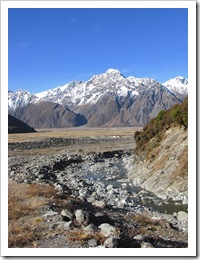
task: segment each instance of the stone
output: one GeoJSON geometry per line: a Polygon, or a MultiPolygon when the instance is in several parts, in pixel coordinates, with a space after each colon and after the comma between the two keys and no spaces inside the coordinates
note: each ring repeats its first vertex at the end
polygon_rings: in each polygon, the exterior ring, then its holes
{"type": "Polygon", "coordinates": [[[82,210],[76,210],[75,215],[77,222],[86,226],[87,225],[89,224],[89,212],[82,210]]]}
{"type": "Polygon", "coordinates": [[[94,206],[99,207],[104,209],[105,207],[106,209],[106,203],[103,201],[99,201],[95,200],[92,204],[94,206]]]}
{"type": "Polygon", "coordinates": [[[187,213],[183,211],[179,211],[177,215],[177,218],[178,220],[184,222],[182,221],[187,221],[188,219],[188,214],[187,213]]]}
{"type": "Polygon", "coordinates": [[[115,235],[117,232],[116,228],[108,223],[104,223],[100,225],[99,228],[100,229],[102,234],[106,237],[108,237],[112,235],[115,235]]]}
{"type": "Polygon", "coordinates": [[[107,223],[109,219],[107,215],[105,213],[101,212],[97,212],[95,215],[96,218],[99,223],[99,225],[103,223],[107,223]]]}
{"type": "Polygon", "coordinates": [[[42,216],[44,217],[47,218],[45,217],[49,217],[53,216],[58,215],[58,212],[53,211],[49,211],[42,216]]]}
{"type": "Polygon", "coordinates": [[[61,211],[61,215],[63,218],[63,220],[67,221],[71,221],[72,220],[74,216],[69,209],[64,209],[61,211]]]}
{"type": "Polygon", "coordinates": [[[98,227],[92,224],[89,224],[88,226],[84,228],[84,232],[85,231],[89,233],[95,233],[99,231],[98,227]]]}
{"type": "Polygon", "coordinates": [[[108,185],[106,188],[108,191],[113,189],[113,185],[108,185]]]}
{"type": "Polygon", "coordinates": [[[87,198],[87,202],[90,203],[94,202],[95,201],[95,197],[93,196],[91,196],[87,198]]]}
{"type": "Polygon", "coordinates": [[[63,221],[55,223],[52,225],[52,228],[56,228],[54,227],[60,228],[64,228],[65,230],[69,230],[68,231],[73,229],[73,222],[72,221],[64,222],[66,221],[63,221]]]}
{"type": "Polygon", "coordinates": [[[154,248],[154,246],[149,242],[144,242],[144,240],[141,244],[141,248],[154,248]]]}
{"type": "Polygon", "coordinates": [[[136,240],[144,241],[146,237],[143,235],[139,234],[135,236],[132,238],[136,240]]]}
{"type": "Polygon", "coordinates": [[[98,241],[95,239],[92,239],[88,240],[88,246],[91,247],[97,247],[98,245],[98,241]]]}
{"type": "Polygon", "coordinates": [[[118,241],[115,237],[112,236],[110,237],[109,238],[105,240],[104,244],[105,248],[117,248],[119,244],[118,241]]]}

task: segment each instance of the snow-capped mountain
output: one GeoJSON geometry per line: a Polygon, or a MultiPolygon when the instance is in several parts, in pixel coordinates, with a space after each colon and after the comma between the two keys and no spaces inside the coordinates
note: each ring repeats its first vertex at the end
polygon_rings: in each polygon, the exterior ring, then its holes
{"type": "Polygon", "coordinates": [[[162,84],[166,87],[179,98],[182,100],[183,99],[188,95],[188,80],[185,78],[181,76],[177,76],[179,77],[176,77],[167,81],[164,83],[162,84]]]}
{"type": "Polygon", "coordinates": [[[39,99],[34,95],[25,90],[19,90],[15,92],[9,91],[8,94],[8,107],[9,111],[14,110],[19,107],[23,107],[29,104],[29,103],[33,103],[37,101],[39,99]]]}
{"type": "MultiPolygon", "coordinates": [[[[25,114],[30,116],[30,104],[32,110],[36,111],[35,106],[39,106],[44,102],[48,103],[59,104],[59,110],[64,107],[68,110],[82,118],[82,122],[86,122],[88,126],[129,126],[144,125],[152,118],[156,116],[161,109],[168,109],[173,105],[182,102],[187,95],[187,80],[182,77],[178,77],[162,84],[153,79],[147,78],[138,78],[131,76],[126,78],[116,69],[108,69],[105,73],[92,76],[91,79],[85,82],[81,81],[74,81],[59,87],[38,93],[32,94],[26,91],[9,92],[9,112],[15,116],[20,118],[20,114],[25,114]],[[16,110],[18,110],[18,115],[16,115],[16,110]]],[[[42,127],[42,125],[37,123],[37,127],[42,127]]],[[[22,119],[28,123],[26,117],[22,119]]],[[[36,127],[33,121],[32,126],[36,127]]],[[[53,128],[53,123],[49,125],[53,128]]],[[[47,105],[45,105],[45,109],[47,110],[47,105]]]]}

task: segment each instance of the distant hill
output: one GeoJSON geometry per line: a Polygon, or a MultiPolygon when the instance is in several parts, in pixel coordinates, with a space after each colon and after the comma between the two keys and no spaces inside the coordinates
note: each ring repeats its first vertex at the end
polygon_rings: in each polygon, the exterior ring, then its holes
{"type": "Polygon", "coordinates": [[[8,132],[9,134],[14,133],[23,133],[36,132],[36,130],[25,123],[21,121],[10,115],[8,115],[8,132]]]}

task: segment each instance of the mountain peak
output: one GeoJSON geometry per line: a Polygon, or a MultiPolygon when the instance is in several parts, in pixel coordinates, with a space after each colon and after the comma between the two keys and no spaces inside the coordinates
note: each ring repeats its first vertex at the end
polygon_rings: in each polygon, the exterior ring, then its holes
{"type": "Polygon", "coordinates": [[[109,74],[121,74],[121,73],[118,69],[114,69],[110,68],[104,73],[109,74]]]}

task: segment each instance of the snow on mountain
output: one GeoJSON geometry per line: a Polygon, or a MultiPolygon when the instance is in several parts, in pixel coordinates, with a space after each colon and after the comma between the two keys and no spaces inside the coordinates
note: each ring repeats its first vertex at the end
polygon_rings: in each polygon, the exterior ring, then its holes
{"type": "Polygon", "coordinates": [[[37,102],[38,98],[34,95],[25,90],[19,90],[15,92],[9,91],[8,94],[8,109],[10,110],[14,110],[19,107],[23,107],[30,103],[37,102]]]}
{"type": "Polygon", "coordinates": [[[85,105],[92,104],[96,104],[102,96],[108,95],[114,99],[120,97],[137,96],[145,94],[146,91],[158,88],[159,87],[163,88],[165,87],[171,92],[176,95],[179,99],[183,100],[183,98],[187,96],[188,84],[188,80],[180,76],[169,80],[162,84],[153,79],[147,78],[137,78],[132,76],[124,77],[119,70],[115,69],[108,69],[105,73],[92,76],[89,80],[85,82],[81,81],[73,81],[62,86],[59,86],[53,89],[34,94],[32,94],[25,90],[19,90],[16,92],[8,92],[8,106],[9,110],[14,110],[18,107],[23,107],[30,103],[35,103],[45,101],[56,103],[66,106],[73,110],[74,107],[79,107],[85,105]]]}
{"type": "Polygon", "coordinates": [[[178,97],[181,99],[184,99],[188,94],[188,79],[185,78],[181,76],[177,76],[179,77],[176,77],[167,81],[164,83],[162,84],[166,87],[173,93],[178,97]]]}
{"type": "Polygon", "coordinates": [[[136,88],[142,85],[147,87],[147,86],[151,87],[151,85],[155,84],[155,80],[144,78],[140,78],[130,77],[126,78],[122,75],[120,71],[116,69],[108,69],[105,73],[92,76],[87,82],[79,81],[74,81],[62,86],[42,92],[35,94],[40,100],[46,101],[50,101],[71,107],[78,106],[86,104],[95,103],[100,99],[102,95],[108,94],[111,96],[125,96],[130,95],[134,96],[139,94],[136,88]]]}

